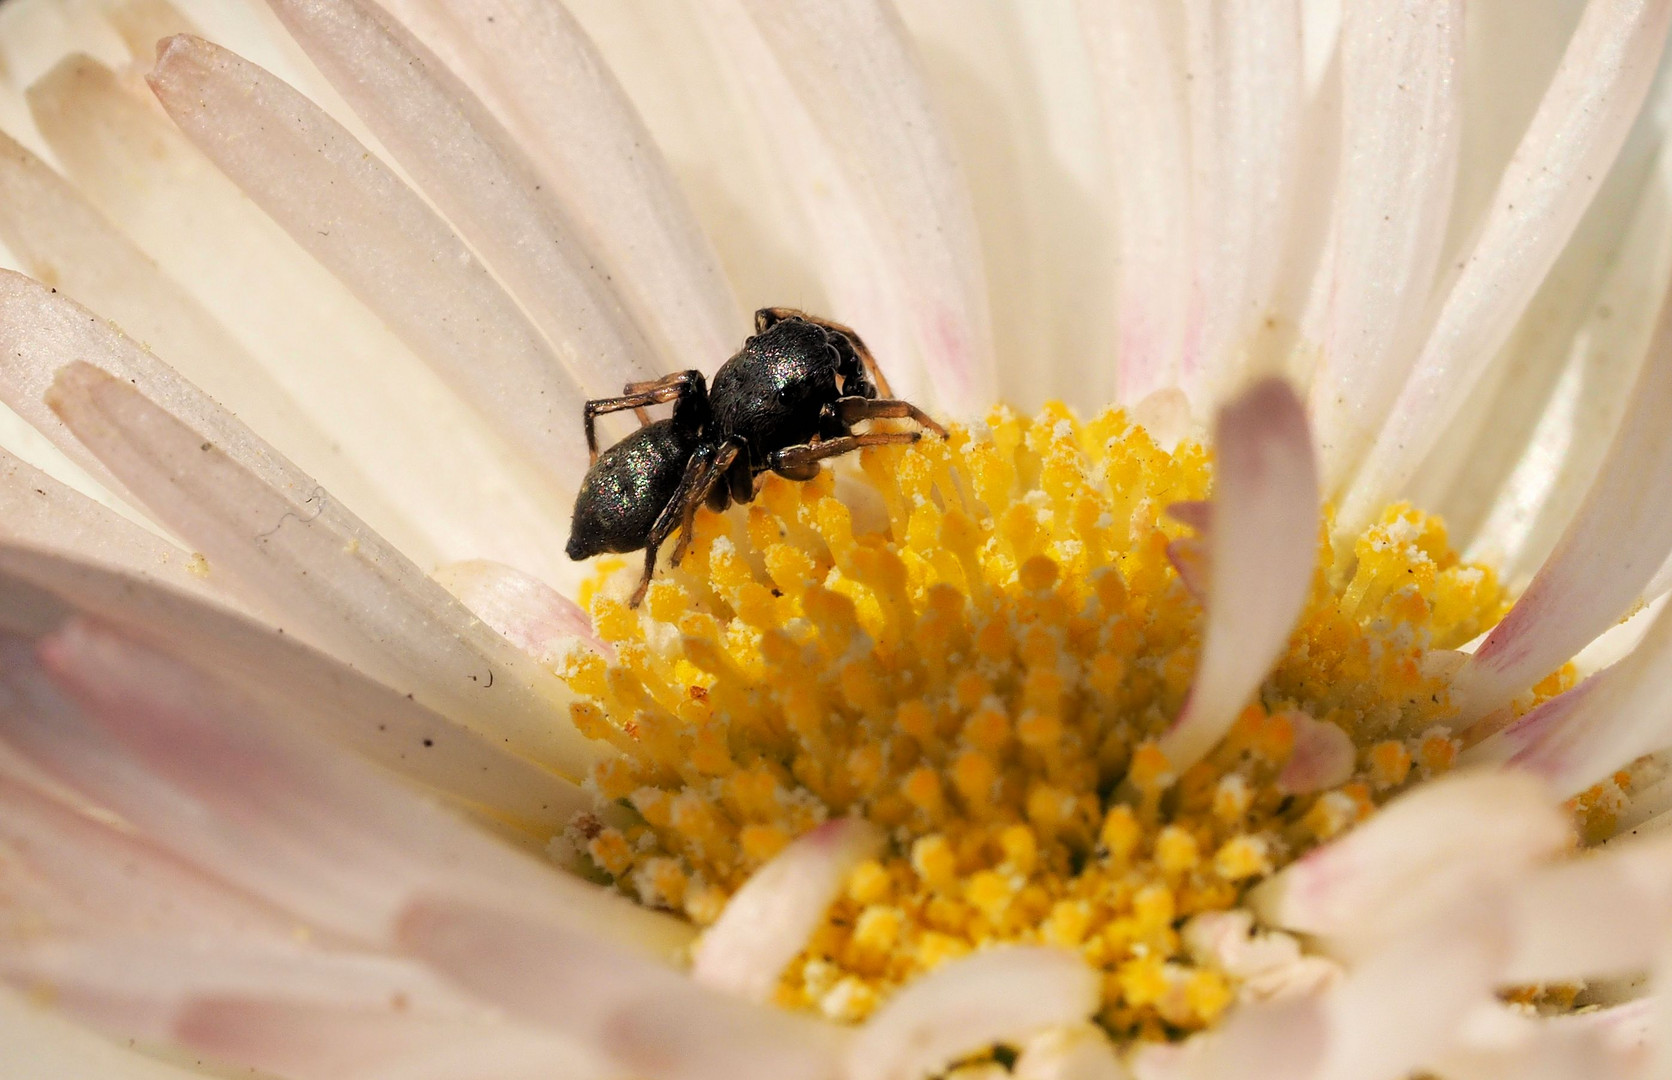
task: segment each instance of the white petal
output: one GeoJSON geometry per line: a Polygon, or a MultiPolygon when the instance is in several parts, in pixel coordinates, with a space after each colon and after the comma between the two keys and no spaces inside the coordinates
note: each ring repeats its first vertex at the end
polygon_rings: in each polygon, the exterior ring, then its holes
{"type": "Polygon", "coordinates": [[[98,504],[0,449],[0,539],[75,555],[157,579],[183,591],[223,603],[236,604],[224,578],[210,582],[204,572],[208,564],[194,562],[192,554],[98,504]]]}
{"type": "Polygon", "coordinates": [[[440,56],[510,131],[578,221],[585,222],[613,270],[612,280],[640,321],[675,361],[710,368],[735,350],[748,329],[710,243],[703,234],[657,144],[593,44],[562,5],[521,0],[391,0],[383,5],[440,56]]]}
{"type": "Polygon", "coordinates": [[[1291,235],[1289,224],[1295,192],[1297,144],[1303,106],[1303,61],[1299,4],[1291,0],[1191,0],[1185,4],[1193,190],[1193,299],[1181,356],[1179,382],[1197,401],[1210,401],[1237,388],[1249,372],[1272,370],[1280,320],[1273,306],[1291,235]]]}
{"type": "Polygon", "coordinates": [[[7,987],[0,986],[0,1044],[7,1048],[8,1080],[64,1080],[68,1077],[96,1077],[100,1080],[202,1080],[205,1074],[169,1065],[119,1046],[59,1016],[7,987]]]}
{"type": "Polygon", "coordinates": [[[586,396],[518,307],[441,218],[390,169],[313,103],[262,69],[201,39],[182,36],[167,41],[148,80],[165,108],[195,143],[303,246],[334,272],[463,398],[473,404],[565,492],[577,485],[587,463],[579,417],[586,396]]]}
{"type": "Polygon", "coordinates": [[[54,286],[115,323],[212,397],[222,402],[266,439],[284,447],[306,469],[361,506],[369,520],[394,523],[397,532],[412,530],[403,511],[397,511],[365,476],[229,332],[42,161],[0,133],[0,235],[33,276],[54,286]]]}
{"type": "Polygon", "coordinates": [[[832,1077],[844,1033],[831,1026],[799,1016],[756,1006],[696,985],[692,980],[550,921],[549,915],[516,914],[440,900],[419,900],[405,911],[399,927],[399,941],[404,947],[479,996],[504,1008],[507,1013],[566,1035],[630,1073],[674,1080],[810,1080],[832,1077]]]}
{"type": "Polygon", "coordinates": [[[1461,63],[1463,10],[1461,0],[1389,0],[1344,6],[1341,32],[1344,141],[1340,161],[1338,218],[1328,274],[1328,314],[1323,356],[1309,402],[1315,419],[1325,491],[1334,495],[1373,439],[1418,345],[1417,331],[1438,264],[1456,171],[1462,108],[1461,63]]]}
{"type": "Polygon", "coordinates": [[[893,301],[905,318],[935,399],[954,415],[975,415],[993,400],[995,384],[993,347],[981,255],[969,196],[896,13],[880,0],[840,0],[814,7],[744,0],[745,6],[778,57],[798,96],[831,144],[882,244],[897,291],[893,301]]]}
{"type": "Polygon", "coordinates": [[[846,1074],[853,1080],[911,1080],[938,1073],[952,1062],[998,1043],[1013,1044],[1045,1029],[1080,1024],[1096,1010],[1101,996],[1100,978],[1078,955],[1055,949],[1005,945],[941,965],[902,988],[860,1029],[850,1052],[846,1074]]]}
{"type": "Polygon", "coordinates": [[[1546,1017],[1524,1015],[1498,1005],[1475,1009],[1461,1031],[1458,1044],[1436,1062],[1436,1071],[1450,1080],[1640,1080],[1652,1074],[1644,1070],[1649,1054],[1646,1037],[1652,1001],[1638,1001],[1631,1004],[1577,1014],[1546,1017]]]}
{"type": "Polygon", "coordinates": [[[679,364],[658,360],[588,250],[581,227],[567,215],[508,133],[430,51],[396,26],[385,11],[356,0],[268,0],[290,32],[416,182],[524,306],[585,390],[592,396],[614,395],[625,381],[648,379],[679,364]]]}
{"type": "Polygon", "coordinates": [[[463,896],[515,910],[537,910],[635,950],[669,956],[689,941],[689,928],[507,848],[378,771],[174,662],[77,621],[38,648],[46,671],[76,699],[74,705],[56,690],[41,670],[14,650],[3,652],[3,680],[16,704],[0,713],[0,733],[13,746],[206,873],[235,884],[322,930],[373,945],[387,943],[398,913],[417,892],[463,896]]]}
{"type": "Polygon", "coordinates": [[[729,900],[719,919],[704,933],[693,953],[691,975],[696,982],[761,1003],[769,1003],[783,970],[804,948],[854,867],[880,850],[883,837],[877,829],[858,819],[845,818],[829,822],[799,838],[755,872],[729,900]]]}
{"type": "Polygon", "coordinates": [[[1021,1049],[1011,1073],[1020,1080],[1126,1080],[1129,1074],[1118,1058],[1108,1037],[1100,1028],[1089,1024],[1076,1028],[1053,1029],[1027,1042],[1021,1049]]]}
{"type": "Polygon", "coordinates": [[[1662,611],[1636,649],[1619,662],[1539,706],[1466,752],[1466,761],[1505,762],[1543,777],[1559,795],[1572,795],[1605,778],[1643,754],[1672,745],[1672,682],[1667,679],[1668,656],[1672,656],[1672,607],[1662,611]]]}
{"type": "MultiPolygon", "coordinates": [[[[411,690],[423,703],[474,730],[503,739],[508,747],[578,778],[605,751],[573,730],[563,710],[568,694],[555,677],[471,617],[456,601],[338,503],[332,495],[222,414],[218,427],[188,423],[133,387],[79,360],[62,369],[49,394],[54,411],[159,515],[217,564],[241,580],[306,636],[398,690],[411,690]]],[[[101,324],[81,324],[80,355],[121,357],[134,347],[101,324]]]]}
{"type": "Polygon", "coordinates": [[[47,554],[0,546],[0,590],[22,581],[49,592],[77,610],[215,678],[232,682],[298,727],[308,727],[391,770],[471,805],[482,807],[542,838],[563,830],[576,813],[595,810],[594,801],[576,785],[508,751],[500,741],[464,729],[405,696],[267,626],[203,604],[161,585],[47,554]]]}
{"type": "Polygon", "coordinates": [[[1557,548],[1507,616],[1497,625],[1452,684],[1453,697],[1465,723],[1498,708],[1558,666],[1627,613],[1672,551],[1672,501],[1661,497],[1672,480],[1672,433],[1665,424],[1663,404],[1672,398],[1672,306],[1666,305],[1647,361],[1632,392],[1631,405],[1596,478],[1557,548]]]}
{"type": "Polygon", "coordinates": [[[569,508],[546,494],[544,484],[511,456],[500,437],[397,340],[389,330],[214,168],[148,99],[128,94],[110,71],[72,57],[30,90],[30,102],[57,160],[92,202],[214,314],[363,472],[381,497],[412,523],[390,539],[422,566],[469,557],[497,558],[558,582],[571,564],[561,554],[569,508]]]}
{"type": "Polygon", "coordinates": [[[1466,393],[1481,377],[1574,228],[1618,152],[1645,97],[1663,47],[1672,7],[1670,0],[1591,0],[1549,89],[1504,176],[1478,240],[1452,286],[1407,382],[1347,495],[1335,527],[1341,535],[1356,535],[1388,501],[1400,493],[1431,444],[1461,408],[1466,393]]]}
{"type": "Polygon", "coordinates": [[[1118,336],[1119,400],[1130,405],[1174,384],[1191,301],[1191,146],[1186,103],[1182,16],[1176,5],[1157,0],[1104,3],[1082,0],[1079,11],[1101,91],[1116,210],[1117,286],[1115,301],[1118,336]]]}
{"type": "Polygon", "coordinates": [[[1214,441],[1218,464],[1213,501],[1209,606],[1201,660],[1185,707],[1159,744],[1175,769],[1184,770],[1208,753],[1234,722],[1283,650],[1308,595],[1317,556],[1318,502],[1317,476],[1303,408],[1286,382],[1274,379],[1260,382],[1226,406],[1220,416],[1214,441]]]}
{"type": "Polygon", "coordinates": [[[1268,924],[1353,943],[1388,935],[1494,883],[1510,879],[1536,861],[1556,854],[1572,842],[1571,826],[1543,785],[1527,777],[1500,772],[1444,777],[1421,786],[1391,802],[1367,822],[1286,867],[1250,894],[1250,904],[1268,924]]]}

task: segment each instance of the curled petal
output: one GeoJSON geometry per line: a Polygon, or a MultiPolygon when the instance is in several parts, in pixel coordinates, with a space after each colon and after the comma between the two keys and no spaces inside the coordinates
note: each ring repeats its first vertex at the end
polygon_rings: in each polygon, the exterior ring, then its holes
{"type": "Polygon", "coordinates": [[[705,932],[693,954],[692,976],[699,982],[762,1003],[769,1002],[784,968],[802,951],[853,868],[879,850],[883,838],[876,828],[858,819],[846,818],[824,824],[798,839],[754,873],[729,900],[720,918],[705,932]]]}
{"type": "Polygon", "coordinates": [[[1100,1004],[1100,977],[1075,954],[1048,948],[1009,946],[988,950],[944,965],[908,984],[868,1021],[856,1036],[847,1065],[851,1080],[909,1080],[937,1073],[953,1061],[995,1044],[1013,1044],[1046,1029],[1076,1025],[1087,1019],[1100,1004]]]}
{"type": "Polygon", "coordinates": [[[1171,764],[1182,771],[1206,755],[1228,730],[1282,652],[1305,603],[1316,561],[1319,512],[1317,477],[1303,408],[1288,383],[1273,378],[1256,384],[1223,410],[1215,433],[1218,462],[1210,544],[1209,609],[1200,663],[1185,707],[1159,744],[1171,764]]]}

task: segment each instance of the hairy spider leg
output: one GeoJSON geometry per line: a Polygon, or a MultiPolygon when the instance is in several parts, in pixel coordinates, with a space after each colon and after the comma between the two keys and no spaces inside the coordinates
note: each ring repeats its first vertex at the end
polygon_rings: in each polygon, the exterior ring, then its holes
{"type": "Polygon", "coordinates": [[[920,441],[922,432],[871,432],[855,435],[847,435],[811,443],[794,445],[774,451],[768,458],[768,468],[791,480],[807,480],[817,473],[817,463],[824,459],[839,456],[869,446],[907,444],[920,441]]]}
{"type": "Polygon", "coordinates": [[[724,477],[730,477],[734,491],[740,466],[752,500],[752,477],[748,471],[745,440],[738,436],[732,436],[720,444],[709,464],[709,468],[683,506],[680,538],[670,559],[671,565],[678,567],[687,552],[692,541],[696,512],[724,477]]]}
{"type": "Polygon", "coordinates": [[[842,422],[849,425],[871,419],[910,419],[944,439],[947,435],[946,430],[917,406],[907,401],[885,398],[842,397],[835,404],[835,412],[842,422]]]}
{"type": "Polygon", "coordinates": [[[845,388],[857,381],[874,389],[874,394],[857,396],[893,398],[893,391],[875,358],[860,336],[848,326],[791,307],[760,308],[755,315],[756,332],[760,333],[786,318],[798,318],[837,335],[846,346],[838,345],[838,351],[851,351],[851,355],[842,357],[845,361],[857,360],[858,365],[851,370],[842,370],[845,388]],[[865,375],[865,379],[856,379],[862,370],[865,375]]]}
{"type": "Polygon", "coordinates": [[[644,569],[640,580],[629,600],[629,607],[636,608],[642,602],[653,576],[660,547],[675,530],[683,526],[684,532],[674,555],[673,564],[677,565],[689,545],[692,525],[696,511],[717,479],[728,469],[743,445],[742,440],[733,438],[716,447],[701,445],[691,455],[679,484],[655,520],[646,539],[644,569]]]}
{"type": "Polygon", "coordinates": [[[591,462],[596,464],[599,454],[595,430],[595,420],[597,416],[631,409],[637,411],[642,424],[648,419],[642,411],[644,406],[675,401],[675,421],[697,428],[707,421],[707,396],[706,381],[700,370],[690,369],[651,381],[626,384],[621,397],[588,400],[584,407],[584,426],[591,462]],[[696,414],[692,416],[689,406],[698,405],[696,414]]]}

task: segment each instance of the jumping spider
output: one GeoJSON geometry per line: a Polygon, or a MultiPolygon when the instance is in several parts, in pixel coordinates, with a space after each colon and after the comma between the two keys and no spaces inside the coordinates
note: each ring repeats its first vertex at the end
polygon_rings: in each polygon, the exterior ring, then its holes
{"type": "Polygon", "coordinates": [[[852,329],[790,308],[768,308],[755,312],[755,334],[715,373],[709,390],[701,371],[691,369],[648,382],[626,384],[622,396],[586,402],[584,423],[592,462],[576,500],[567,554],[576,561],[604,552],[646,551],[644,572],[629,604],[641,603],[654,571],[659,547],[677,528],[683,531],[670,561],[678,566],[689,544],[695,512],[702,503],[717,511],[754,499],[756,478],[768,470],[801,482],[817,476],[820,461],[868,446],[916,442],[922,432],[854,432],[851,425],[875,418],[907,418],[943,437],[947,432],[915,405],[896,399],[868,349],[852,329]],[[596,416],[672,401],[672,417],[650,423],[640,410],[641,428],[599,454],[595,431],[596,416]]]}

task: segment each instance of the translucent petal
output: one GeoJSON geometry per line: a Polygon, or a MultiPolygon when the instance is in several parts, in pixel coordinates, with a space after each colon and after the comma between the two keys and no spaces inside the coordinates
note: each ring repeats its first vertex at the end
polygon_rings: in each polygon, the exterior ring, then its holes
{"type": "Polygon", "coordinates": [[[909,1080],[941,1072],[949,1064],[994,1044],[1012,1045],[1043,1030],[1081,1023],[1096,1010],[1101,995],[1100,978],[1077,954],[1055,949],[1004,945],[944,964],[900,989],[858,1032],[848,1058],[847,1075],[853,1080],[909,1080]]]}
{"type": "Polygon", "coordinates": [[[697,982],[768,1005],[784,969],[803,951],[855,866],[879,851],[883,837],[872,825],[857,819],[842,819],[827,823],[802,836],[756,871],[728,902],[719,919],[705,931],[693,953],[691,975],[697,982]]]}
{"type": "Polygon", "coordinates": [[[587,461],[579,416],[586,396],[517,305],[429,205],[321,109],[265,71],[199,38],[168,38],[149,80],[164,108],[198,146],[301,244],[341,279],[464,399],[474,405],[565,493],[577,486],[587,461]]]}
{"type": "Polygon", "coordinates": [[[1379,509],[1403,490],[1428,449],[1462,406],[1465,394],[1477,383],[1580,218],[1620,148],[1647,93],[1661,53],[1672,8],[1669,0],[1591,0],[1549,89],[1504,176],[1477,241],[1454,280],[1408,380],[1347,495],[1335,524],[1339,535],[1356,535],[1379,509]]]}
{"type": "Polygon", "coordinates": [[[590,615],[576,603],[538,579],[507,566],[483,560],[474,560],[441,567],[433,577],[490,627],[545,666],[556,666],[577,641],[613,659],[614,648],[596,636],[590,615]]]}
{"type": "Polygon", "coordinates": [[[584,222],[613,271],[610,279],[677,367],[692,364],[709,369],[735,350],[748,328],[710,242],[700,228],[662,152],[591,41],[562,5],[521,0],[392,0],[384,5],[463,79],[528,154],[578,221],[584,222]]]}
{"type": "MultiPolygon", "coordinates": [[[[461,605],[338,503],[334,496],[222,414],[208,413],[217,426],[191,422],[99,369],[77,359],[61,370],[48,394],[53,408],[69,427],[159,515],[218,566],[226,568],[306,637],[397,690],[408,690],[429,707],[573,778],[606,751],[573,730],[564,712],[568,694],[557,679],[471,616],[461,605]]],[[[123,358],[134,346],[102,324],[82,323],[78,355],[123,358]]],[[[60,318],[74,318],[67,302],[59,302],[60,318]]]]}
{"type": "Polygon", "coordinates": [[[270,5],[311,58],[411,176],[524,307],[590,397],[616,394],[624,382],[647,379],[684,364],[669,356],[658,359],[589,250],[582,225],[570,218],[508,133],[445,65],[379,8],[356,0],[270,0],[270,5]]]}
{"type": "Polygon", "coordinates": [[[1288,383],[1274,379],[1260,382],[1225,407],[1218,421],[1214,443],[1219,460],[1214,492],[1208,615],[1200,662],[1185,707],[1159,744],[1174,769],[1184,770],[1208,753],[1234,722],[1283,650],[1307,597],[1316,560],[1318,517],[1317,477],[1304,410],[1288,383]]]}
{"type": "Polygon", "coordinates": [[[1391,0],[1387,3],[1346,5],[1342,25],[1343,131],[1335,237],[1327,271],[1328,311],[1321,363],[1310,394],[1326,494],[1334,495],[1373,439],[1418,344],[1418,328],[1436,272],[1455,179],[1462,113],[1461,56],[1464,35],[1462,1],[1391,0]]]}

